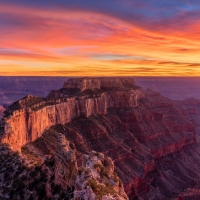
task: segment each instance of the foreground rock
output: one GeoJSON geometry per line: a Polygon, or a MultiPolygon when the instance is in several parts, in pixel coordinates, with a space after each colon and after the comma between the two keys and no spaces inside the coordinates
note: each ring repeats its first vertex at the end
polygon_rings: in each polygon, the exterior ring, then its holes
{"type": "Polygon", "coordinates": [[[55,200],[62,199],[69,200],[73,198],[73,190],[69,187],[62,188],[62,186],[56,183],[55,176],[55,161],[54,157],[50,157],[43,162],[32,158],[28,156],[24,157],[18,153],[14,152],[4,145],[0,144],[0,150],[1,154],[0,161],[0,200],[9,200],[13,199],[18,200],[33,200],[38,199],[43,200],[50,199],[55,200]]]}
{"type": "Polygon", "coordinates": [[[76,156],[74,151],[70,149],[69,144],[64,135],[60,134],[58,134],[58,138],[59,142],[55,155],[55,184],[56,184],[60,185],[63,189],[66,188],[70,187],[74,187],[78,169],[77,165],[76,156]]]}
{"type": "Polygon", "coordinates": [[[23,150],[23,155],[17,152],[13,152],[5,145],[0,144],[1,157],[0,160],[0,199],[4,200],[9,199],[22,199],[27,200],[34,199],[47,200],[45,199],[59,200],[84,199],[84,200],[109,199],[107,200],[117,199],[121,200],[128,199],[124,191],[123,185],[117,174],[114,171],[114,165],[112,160],[101,153],[91,152],[90,156],[84,156],[84,168],[80,167],[78,170],[75,152],[70,148],[69,143],[63,134],[56,134],[52,142],[57,144],[57,148],[54,155],[41,156],[44,160],[40,159],[36,154],[37,152],[33,150],[32,153],[25,148],[23,150]]]}
{"type": "Polygon", "coordinates": [[[84,155],[84,159],[82,168],[79,170],[79,174],[76,178],[75,190],[74,195],[74,200],[79,199],[84,199],[93,200],[97,199],[108,200],[123,200],[128,199],[127,195],[125,194],[122,182],[115,172],[114,171],[114,164],[111,158],[103,156],[105,155],[103,154],[92,151],[90,155],[84,155]]]}

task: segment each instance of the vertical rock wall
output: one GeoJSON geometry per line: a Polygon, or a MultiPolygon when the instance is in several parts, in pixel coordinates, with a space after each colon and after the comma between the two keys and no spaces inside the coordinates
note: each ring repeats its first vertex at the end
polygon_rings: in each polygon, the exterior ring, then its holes
{"type": "Polygon", "coordinates": [[[22,108],[12,111],[10,115],[4,118],[5,123],[4,132],[5,132],[2,139],[2,142],[7,143],[15,150],[20,150],[22,146],[28,142],[32,141],[39,137],[43,133],[45,129],[49,129],[53,125],[60,124],[64,124],[71,121],[72,119],[83,116],[87,117],[93,114],[100,114],[104,115],[107,113],[107,109],[111,107],[119,108],[122,107],[137,107],[138,103],[138,99],[142,98],[144,95],[141,89],[136,89],[134,90],[122,91],[118,91],[102,93],[97,96],[82,96],[62,99],[62,101],[50,102],[41,102],[37,104],[29,106],[24,106],[22,108]]]}

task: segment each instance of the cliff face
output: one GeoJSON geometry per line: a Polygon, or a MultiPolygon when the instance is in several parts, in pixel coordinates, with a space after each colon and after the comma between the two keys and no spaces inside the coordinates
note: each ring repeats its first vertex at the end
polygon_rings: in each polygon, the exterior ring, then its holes
{"type": "Polygon", "coordinates": [[[73,78],[74,79],[70,79],[66,82],[64,84],[63,88],[69,88],[80,89],[80,91],[83,91],[87,89],[116,89],[120,90],[119,89],[123,90],[128,88],[132,89],[135,85],[135,83],[133,79],[131,78],[122,78],[124,79],[118,78],[80,78],[75,79],[73,78]]]}
{"type": "Polygon", "coordinates": [[[115,170],[124,184],[125,191],[131,200],[138,197],[145,199],[167,199],[169,193],[171,197],[175,197],[181,192],[188,187],[194,186],[199,177],[196,173],[191,173],[192,163],[190,159],[195,160],[195,164],[199,162],[198,150],[196,144],[195,129],[194,125],[187,116],[182,115],[182,113],[178,108],[174,106],[172,101],[151,91],[151,95],[146,94],[146,98],[141,98],[138,102],[138,107],[132,107],[109,108],[106,115],[97,114],[86,117],[78,118],[64,125],[57,125],[52,127],[44,133],[40,139],[26,145],[27,149],[31,147],[40,155],[53,154],[56,147],[50,140],[52,134],[62,133],[70,142],[70,146],[76,153],[78,160],[82,160],[82,153],[89,154],[93,150],[104,153],[107,156],[111,157],[115,165],[115,170]],[[192,153],[195,150],[196,154],[192,153]],[[174,192],[171,192],[172,188],[174,192]]]}
{"type": "MultiPolygon", "coordinates": [[[[81,93],[77,96],[70,95],[70,97],[65,96],[64,98],[62,92],[57,92],[59,98],[51,97],[53,98],[44,99],[37,97],[32,96],[28,96],[9,107],[7,111],[7,115],[4,119],[5,123],[5,133],[2,141],[10,144],[12,148],[19,151],[22,146],[28,142],[32,141],[39,137],[43,133],[45,129],[49,129],[53,125],[60,124],[64,124],[71,121],[73,119],[79,117],[87,117],[93,114],[99,114],[106,115],[108,108],[115,107],[115,108],[126,107],[138,107],[138,100],[144,96],[142,90],[138,88],[134,89],[129,87],[131,86],[127,80],[120,81],[118,79],[113,83],[119,82],[120,90],[116,91],[109,91],[109,86],[108,91],[95,94],[85,95],[81,93]],[[122,83],[124,84],[122,88],[122,83]]],[[[93,87],[90,78],[85,86],[85,79],[70,79],[68,85],[71,89],[74,87],[79,89],[80,85],[82,89],[82,85],[89,90],[93,87]]],[[[103,85],[103,89],[107,87],[106,83],[110,81],[106,80],[103,85]]],[[[93,82],[98,82],[99,80],[94,79],[93,82]]],[[[65,82],[64,88],[66,84],[65,82]]]]}
{"type": "Polygon", "coordinates": [[[58,134],[58,137],[59,143],[57,146],[56,152],[55,155],[55,184],[59,185],[63,188],[73,187],[75,185],[75,181],[77,174],[78,169],[77,165],[76,156],[74,151],[70,149],[69,144],[64,135],[60,134],[58,134]]]}
{"type": "MultiPolygon", "coordinates": [[[[93,150],[97,152],[101,152],[112,159],[115,166],[115,170],[124,184],[125,191],[130,199],[158,199],[162,200],[171,198],[182,197],[187,188],[195,187],[200,177],[200,149],[198,144],[200,132],[199,123],[194,120],[200,110],[197,100],[188,105],[187,102],[174,102],[149,89],[143,93],[141,89],[135,86],[133,81],[117,79],[112,85],[108,79],[88,79],[75,79],[65,83],[63,88],[53,92],[45,99],[29,96],[13,104],[8,110],[4,119],[5,123],[5,131],[3,142],[9,143],[13,149],[20,150],[22,145],[30,152],[34,152],[36,156],[42,159],[46,155],[56,156],[57,160],[57,170],[55,176],[59,184],[65,187],[65,184],[70,185],[74,180],[74,176],[68,180],[63,182],[64,178],[63,174],[69,174],[69,169],[62,159],[64,157],[72,162],[75,154],[77,158],[77,164],[79,167],[84,160],[83,154],[90,154],[93,150]],[[70,142],[64,145],[65,151],[58,149],[58,143],[54,143],[54,137],[61,134],[70,142]],[[67,168],[64,173],[62,169],[67,168]]],[[[89,180],[85,176],[86,172],[85,169],[78,175],[80,185],[76,189],[78,195],[93,194],[91,190],[86,187],[89,180]]],[[[95,172],[93,164],[89,173],[93,175],[101,175],[99,169],[95,172]]],[[[90,160],[100,162],[92,156],[87,160],[90,164],[90,160]]],[[[105,163],[101,161],[101,163],[105,168],[105,163]]],[[[98,183],[99,179],[94,184],[98,183]]]]}
{"type": "Polygon", "coordinates": [[[0,195],[0,199],[4,200],[9,199],[21,199],[26,200],[35,199],[46,200],[44,199],[59,200],[78,200],[82,199],[95,200],[123,200],[128,199],[127,195],[125,194],[123,184],[118,176],[114,171],[114,165],[112,160],[101,153],[92,151],[89,155],[84,155],[83,165],[78,170],[75,151],[70,148],[69,143],[61,133],[52,135],[51,136],[50,142],[56,146],[55,154],[51,155],[42,156],[43,162],[32,154],[38,155],[36,151],[29,152],[30,149],[24,148],[25,153],[22,155],[17,152],[13,152],[5,144],[0,144],[0,149],[1,153],[0,160],[0,186],[1,190],[0,195]]]}

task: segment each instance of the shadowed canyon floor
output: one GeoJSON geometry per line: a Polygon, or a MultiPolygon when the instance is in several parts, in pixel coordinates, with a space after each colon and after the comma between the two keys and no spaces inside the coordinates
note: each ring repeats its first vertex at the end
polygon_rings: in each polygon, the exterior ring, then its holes
{"type": "MultiPolygon", "coordinates": [[[[99,82],[95,80],[86,80],[86,85],[79,81],[73,80],[63,89],[57,91],[51,92],[48,98],[56,99],[73,97],[73,91],[79,99],[85,97],[84,104],[82,100],[78,100],[79,109],[80,111],[79,115],[74,115],[65,123],[53,123],[35,139],[26,141],[22,148],[23,160],[30,160],[32,164],[31,170],[35,170],[34,165],[39,165],[38,173],[42,173],[45,168],[49,173],[48,180],[40,180],[43,182],[46,194],[51,199],[62,199],[60,196],[70,199],[71,191],[75,185],[75,177],[71,183],[69,176],[64,182],[63,174],[75,174],[72,169],[76,168],[73,160],[73,155],[76,156],[77,168],[77,173],[86,173],[81,169],[85,159],[84,154],[90,155],[92,151],[101,152],[107,157],[111,158],[115,167],[115,171],[123,183],[125,191],[130,199],[159,200],[176,199],[183,200],[200,198],[200,149],[199,145],[200,139],[200,101],[196,99],[188,99],[180,101],[173,101],[150,89],[145,90],[144,92],[128,80],[117,81],[118,87],[108,87],[111,83],[104,80],[99,82]],[[97,111],[102,105],[103,99],[96,96],[100,94],[105,95],[106,112],[102,113],[97,111]],[[66,140],[66,144],[61,143],[56,139],[59,135],[66,140]],[[51,182],[60,188],[58,193],[54,192],[54,186],[50,186],[51,182]],[[51,165],[56,169],[49,170],[47,162],[55,162],[51,165]],[[90,115],[85,115],[87,109],[91,110],[90,115]],[[138,92],[133,95],[128,95],[133,90],[138,92]],[[138,103],[132,103],[135,101],[129,99],[134,99],[138,103]],[[51,178],[54,174],[55,178],[51,178]],[[68,166],[75,166],[71,168],[68,166]]],[[[12,184],[1,189],[1,197],[7,198],[13,190],[12,184]]],[[[26,112],[34,113],[50,105],[45,103],[42,107],[26,110],[26,112]]],[[[38,193],[30,192],[25,194],[27,200],[34,195],[38,197],[38,193]]],[[[103,159],[99,169],[101,173],[103,172],[105,162],[103,159]]],[[[14,181],[18,177],[11,174],[7,176],[14,181]]],[[[24,175],[31,173],[26,169],[18,178],[24,175]]],[[[32,118],[27,118],[26,123],[32,123],[32,118]]],[[[12,192],[12,195],[20,197],[17,192],[12,192]]],[[[32,134],[34,129],[29,128],[28,131],[32,134]]],[[[105,181],[106,173],[100,179],[105,181]]],[[[111,165],[105,165],[109,171],[111,165]]],[[[27,179],[24,184],[30,185],[27,179]]],[[[4,176],[5,170],[0,173],[4,176]]],[[[12,142],[11,146],[15,148],[12,142]]],[[[43,119],[47,119],[46,115],[43,119]]],[[[62,107],[57,106],[57,109],[62,107]]],[[[120,196],[114,199],[121,198],[120,196]]],[[[12,113],[10,116],[12,120],[12,113]]],[[[119,189],[117,189],[119,195],[119,189]]]]}

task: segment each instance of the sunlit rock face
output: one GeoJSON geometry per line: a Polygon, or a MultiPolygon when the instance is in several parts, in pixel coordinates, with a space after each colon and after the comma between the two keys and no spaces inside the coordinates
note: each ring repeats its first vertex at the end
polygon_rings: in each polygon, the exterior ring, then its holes
{"type": "Polygon", "coordinates": [[[135,86],[135,83],[133,79],[131,78],[76,78],[78,79],[73,78],[64,83],[63,88],[67,88],[69,89],[73,88],[74,89],[78,89],[81,91],[87,90],[87,89],[91,90],[96,89],[124,89],[131,88],[135,86]]]}
{"type": "Polygon", "coordinates": [[[106,115],[108,108],[114,107],[118,108],[123,107],[138,107],[138,100],[144,96],[143,91],[139,88],[134,86],[134,81],[127,79],[116,79],[106,80],[85,78],[83,79],[70,79],[66,84],[70,89],[62,88],[65,92],[70,91],[71,93],[71,87],[78,87],[81,91],[87,89],[91,89],[91,94],[87,95],[83,93],[73,94],[73,93],[67,96],[63,96],[62,90],[56,92],[57,96],[52,96],[45,99],[29,95],[17,102],[16,102],[8,108],[4,119],[5,123],[5,133],[2,141],[10,144],[13,149],[18,150],[26,143],[34,140],[42,134],[45,130],[50,128],[52,125],[69,123],[73,119],[79,117],[87,117],[96,114],[106,115]],[[101,86],[101,81],[104,88],[117,86],[116,91],[106,91],[102,90],[97,93],[93,94],[92,88],[101,86]]]}
{"type": "Polygon", "coordinates": [[[70,79],[66,82],[64,83],[63,88],[69,88],[80,89],[80,91],[83,91],[87,89],[100,89],[100,80],[96,79],[88,78],[81,78],[83,79],[77,78],[78,79],[71,78],[73,79],[70,79]]]}
{"type": "MultiPolygon", "coordinates": [[[[124,189],[130,199],[153,199],[166,200],[170,198],[177,199],[185,198],[186,200],[188,188],[196,188],[197,190],[190,190],[192,194],[198,195],[198,180],[200,179],[200,150],[199,145],[200,137],[199,118],[200,104],[197,100],[183,101],[173,101],[164,97],[160,94],[149,89],[144,92],[129,79],[113,79],[113,85],[111,84],[112,79],[96,79],[88,78],[71,80],[69,84],[65,83],[63,88],[59,90],[51,92],[46,99],[32,96],[28,96],[12,105],[6,112],[4,117],[5,129],[2,141],[10,144],[13,149],[20,150],[23,145],[31,152],[42,158],[46,155],[55,156],[55,181],[63,187],[71,186],[74,182],[76,189],[75,195],[78,199],[81,195],[93,198],[98,195],[92,187],[97,185],[95,184],[108,179],[101,179],[101,171],[102,167],[92,167],[97,164],[102,164],[110,173],[114,170],[122,181],[124,189]],[[112,158],[107,161],[109,164],[105,166],[104,161],[99,161],[102,154],[94,155],[93,151],[104,153],[104,158],[108,157],[112,158]],[[75,177],[76,167],[70,171],[67,167],[67,163],[74,163],[73,166],[76,166],[76,161],[79,168],[79,175],[75,177]],[[91,182],[86,175],[88,172],[97,182],[91,182]],[[56,136],[60,137],[59,142],[53,142],[56,136]],[[89,165],[90,171],[85,170],[89,165]],[[81,162],[83,167],[81,171],[81,162]],[[82,156],[86,154],[90,156],[82,156]],[[72,175],[72,177],[65,179],[72,175]]],[[[119,190],[119,184],[115,189],[119,192],[117,198],[125,198],[119,190]]],[[[101,199],[113,199],[113,196],[107,194],[101,199]]]]}
{"type": "MultiPolygon", "coordinates": [[[[194,125],[187,116],[182,115],[182,113],[178,108],[174,106],[173,102],[156,93],[154,95],[152,90],[150,99],[146,93],[146,98],[141,98],[138,102],[138,107],[133,107],[109,108],[106,115],[97,114],[86,117],[77,118],[64,125],[57,125],[52,127],[44,133],[41,139],[41,146],[38,148],[35,140],[31,145],[41,152],[49,152],[49,149],[55,149],[56,147],[50,140],[52,132],[55,134],[62,133],[70,143],[70,145],[75,152],[79,161],[82,157],[82,153],[86,154],[90,154],[93,150],[104,153],[105,156],[111,157],[115,166],[115,170],[124,184],[124,189],[130,199],[138,198],[149,199],[167,199],[168,195],[174,198],[188,187],[195,186],[199,177],[198,173],[190,173],[195,161],[196,169],[200,166],[200,150],[196,144],[195,129],[194,125]]],[[[85,193],[92,194],[89,188],[85,193]]]]}

